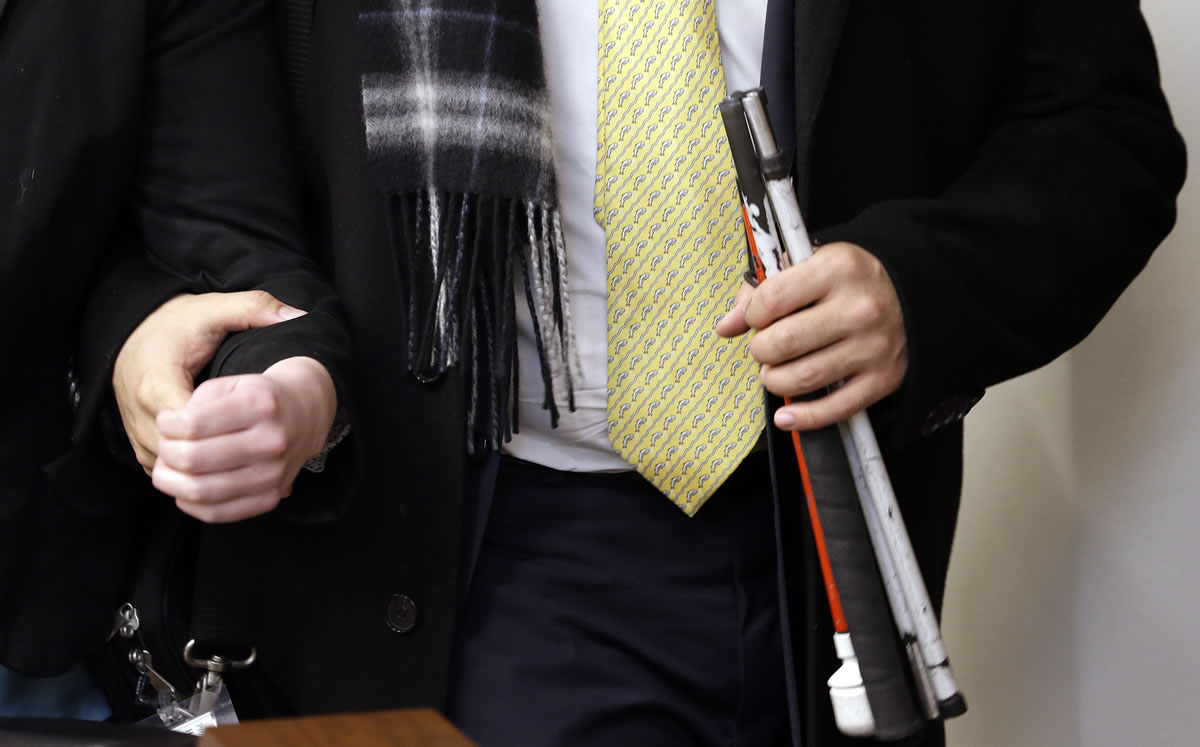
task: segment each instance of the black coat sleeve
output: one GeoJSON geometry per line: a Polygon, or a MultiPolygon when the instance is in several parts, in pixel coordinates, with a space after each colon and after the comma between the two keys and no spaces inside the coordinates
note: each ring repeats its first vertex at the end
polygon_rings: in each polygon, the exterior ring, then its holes
{"type": "MultiPolygon", "coordinates": [[[[321,361],[333,376],[341,409],[355,422],[350,342],[340,302],[306,255],[270,3],[265,0],[177,0],[156,5],[149,20],[141,152],[130,198],[134,238],[145,254],[125,252],[96,285],[84,326],[80,366],[85,382],[76,435],[79,440],[94,432],[112,395],[108,383],[116,354],[133,328],[160,303],[181,292],[266,290],[288,304],[310,312],[302,318],[231,337],[214,360],[209,375],[259,372],[287,356],[306,355],[321,361]]],[[[285,502],[285,512],[300,520],[336,517],[352,489],[357,452],[352,439],[336,449],[324,474],[297,485],[297,498],[285,502]],[[310,485],[325,481],[336,495],[310,485]]]]}
{"type": "Polygon", "coordinates": [[[817,232],[821,242],[848,241],[864,246],[882,261],[897,288],[906,320],[911,367],[899,395],[893,439],[903,441],[961,417],[985,387],[1040,367],[1086,337],[1136,275],[1174,223],[1176,196],[1184,178],[1185,153],[1160,89],[1156,59],[1149,34],[1135,0],[1029,0],[1021,3],[1012,74],[995,94],[1005,97],[973,163],[941,194],[930,199],[879,201],[847,223],[817,232]]]}

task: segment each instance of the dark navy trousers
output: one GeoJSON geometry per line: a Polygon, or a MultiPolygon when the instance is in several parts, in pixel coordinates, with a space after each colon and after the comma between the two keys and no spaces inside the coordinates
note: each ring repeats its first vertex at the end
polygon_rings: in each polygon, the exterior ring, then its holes
{"type": "Polygon", "coordinates": [[[754,454],[692,519],[635,474],[586,474],[561,472],[510,459],[502,459],[461,621],[449,715],[465,732],[485,747],[509,745],[777,745],[789,742],[779,614],[770,475],[765,454],[754,454]]]}

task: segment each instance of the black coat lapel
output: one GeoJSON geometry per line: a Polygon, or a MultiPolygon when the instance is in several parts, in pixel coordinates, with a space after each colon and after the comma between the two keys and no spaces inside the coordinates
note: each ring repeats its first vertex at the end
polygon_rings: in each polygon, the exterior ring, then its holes
{"type": "Polygon", "coordinates": [[[0,0],[0,22],[4,21],[3,20],[5,10],[8,4],[8,0],[0,0]]]}
{"type": "Polygon", "coordinates": [[[819,111],[836,55],[842,32],[852,0],[794,0],[794,7],[795,132],[796,158],[795,167],[797,195],[802,208],[808,205],[812,138],[819,111]]]}

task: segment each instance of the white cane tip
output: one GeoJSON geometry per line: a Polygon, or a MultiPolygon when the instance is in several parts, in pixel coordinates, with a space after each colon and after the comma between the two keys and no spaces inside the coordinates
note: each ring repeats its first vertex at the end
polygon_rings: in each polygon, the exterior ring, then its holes
{"type": "Polygon", "coordinates": [[[836,723],[840,732],[850,737],[868,737],[874,734],[875,726],[865,687],[860,686],[851,688],[831,688],[830,696],[836,723]]]}
{"type": "Polygon", "coordinates": [[[847,636],[840,638],[835,635],[835,642],[839,644],[839,654],[844,656],[842,665],[829,679],[827,683],[830,689],[830,697],[838,730],[847,736],[858,737],[872,736],[875,731],[873,716],[856,657],[847,636]]]}

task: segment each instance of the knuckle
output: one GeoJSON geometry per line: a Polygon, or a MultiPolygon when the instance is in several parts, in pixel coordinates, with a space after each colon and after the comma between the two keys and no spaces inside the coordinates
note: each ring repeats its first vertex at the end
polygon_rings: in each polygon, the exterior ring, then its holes
{"type": "Polygon", "coordinates": [[[892,290],[893,288],[891,277],[884,266],[873,256],[867,254],[867,260],[869,264],[867,272],[871,283],[875,286],[892,290]]]}
{"type": "Polygon", "coordinates": [[[790,383],[795,393],[807,393],[815,390],[825,383],[822,372],[814,365],[803,363],[792,367],[790,374],[790,383]]]}
{"type": "MultiPolygon", "coordinates": [[[[189,442],[178,442],[169,444],[169,461],[176,469],[186,472],[194,472],[199,468],[201,459],[196,445],[189,442]]],[[[167,445],[163,445],[166,451],[167,445]]]]}
{"type": "Polygon", "coordinates": [[[278,459],[284,456],[288,449],[288,439],[286,434],[282,428],[266,428],[260,437],[259,446],[262,454],[271,459],[278,459]]]}
{"type": "Polygon", "coordinates": [[[134,399],[136,403],[146,409],[151,409],[157,398],[158,387],[156,379],[150,373],[137,376],[132,388],[134,399]]]}
{"type": "Polygon", "coordinates": [[[274,419],[279,411],[279,400],[274,391],[269,388],[259,386],[249,390],[249,405],[254,413],[266,420],[274,419]]]}
{"type": "Polygon", "coordinates": [[[783,283],[777,282],[764,282],[756,292],[756,299],[761,301],[761,308],[767,317],[774,318],[784,311],[784,307],[786,303],[786,290],[783,283]]]}
{"type": "Polygon", "coordinates": [[[150,476],[153,487],[160,492],[178,498],[175,494],[177,492],[174,488],[172,481],[165,476],[162,470],[155,466],[151,468],[150,476]]]}
{"type": "Polygon", "coordinates": [[[870,274],[876,261],[873,256],[866,251],[853,246],[848,245],[844,253],[848,269],[855,274],[860,275],[865,275],[870,274]]]}
{"type": "Polygon", "coordinates": [[[882,302],[873,296],[865,295],[855,300],[849,310],[848,314],[853,324],[860,328],[875,327],[882,323],[884,316],[884,310],[882,302]]]}
{"type": "Polygon", "coordinates": [[[769,352],[777,361],[789,359],[805,352],[806,336],[800,324],[781,324],[769,340],[771,348],[769,352]]]}
{"type": "Polygon", "coordinates": [[[256,310],[264,310],[276,303],[276,299],[269,293],[263,290],[252,290],[245,292],[245,298],[249,306],[256,310]]]}
{"type": "Polygon", "coordinates": [[[178,411],[176,423],[182,438],[189,438],[194,436],[198,431],[198,421],[194,413],[187,409],[178,411]]]}
{"type": "Polygon", "coordinates": [[[856,254],[843,245],[835,247],[828,247],[829,251],[823,253],[827,271],[836,276],[854,275],[860,266],[856,254]]]}
{"type": "Polygon", "coordinates": [[[176,497],[182,499],[199,504],[210,503],[213,499],[213,490],[205,484],[192,480],[184,480],[177,487],[175,491],[176,497]]]}
{"type": "Polygon", "coordinates": [[[751,341],[750,350],[751,355],[762,364],[774,364],[779,362],[780,356],[779,352],[783,345],[779,338],[784,334],[782,330],[771,330],[758,333],[751,341]]]}

